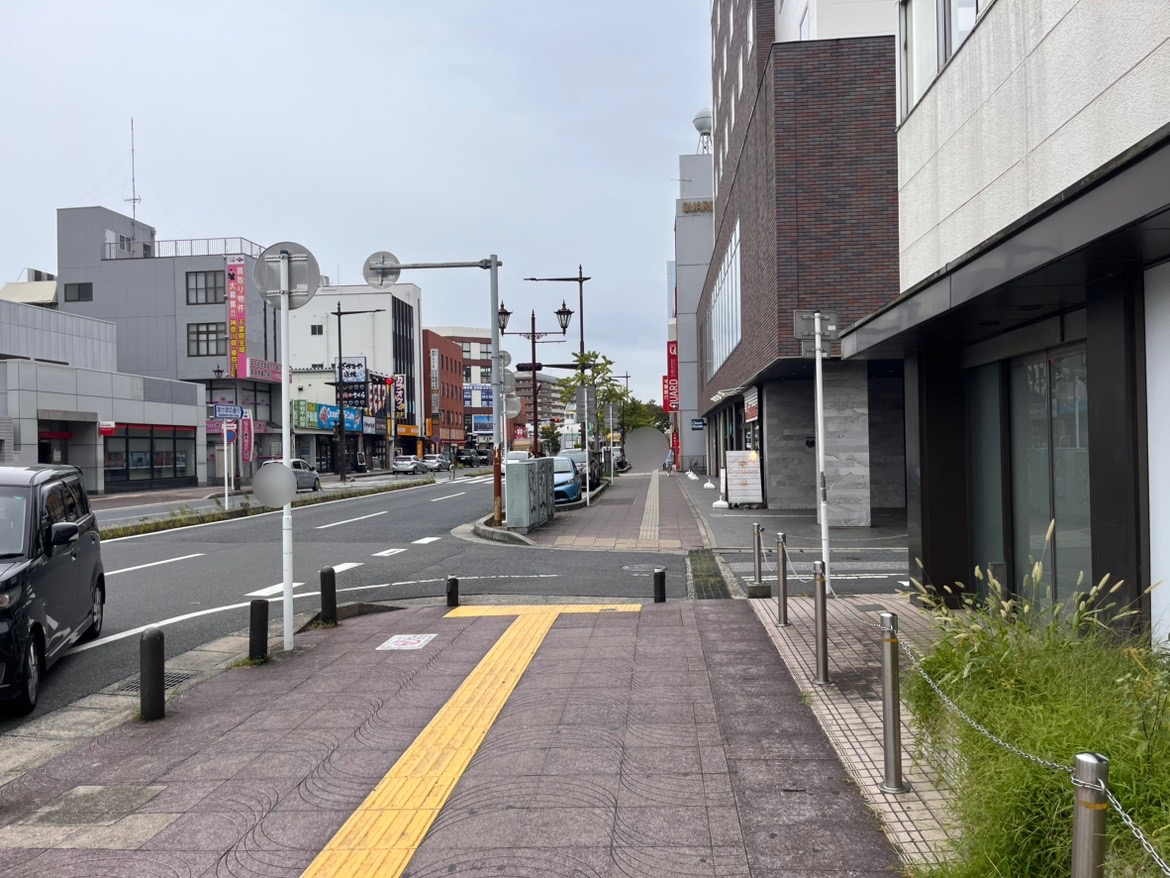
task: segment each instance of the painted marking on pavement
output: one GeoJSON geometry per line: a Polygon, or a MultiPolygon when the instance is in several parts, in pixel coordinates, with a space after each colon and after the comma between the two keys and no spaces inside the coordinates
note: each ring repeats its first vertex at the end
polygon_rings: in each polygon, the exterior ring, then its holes
{"type": "Polygon", "coordinates": [[[437,541],[441,539],[440,537],[426,537],[412,541],[413,544],[426,544],[437,541]]]}
{"type": "Polygon", "coordinates": [[[639,612],[640,605],[570,605],[462,607],[453,610],[445,617],[518,616],[361,805],[353,813],[301,876],[305,878],[345,875],[375,875],[398,878],[415,853],[560,613],[639,612]]]}
{"type": "Polygon", "coordinates": [[[139,565],[106,572],[106,577],[166,564],[197,557],[201,557],[205,553],[195,553],[164,560],[139,565]]]}
{"type": "Polygon", "coordinates": [[[363,566],[364,562],[347,562],[333,566],[334,573],[339,573],[358,567],[363,566]]]}
{"type": "Polygon", "coordinates": [[[378,651],[403,650],[418,650],[435,638],[436,634],[397,634],[375,648],[378,651]]]}
{"type": "Polygon", "coordinates": [[[392,548],[374,554],[370,557],[388,557],[408,551],[404,548],[392,548]]]}
{"type": "MultiPolygon", "coordinates": [[[[246,596],[252,598],[269,597],[283,593],[283,583],[279,583],[272,586],[260,589],[246,594],[246,596]]],[[[304,585],[304,582],[293,582],[293,588],[304,585]]]]}
{"type": "Polygon", "coordinates": [[[326,529],[375,517],[387,514],[389,510],[383,510],[378,512],[324,525],[318,526],[314,529],[326,529]]]}
{"type": "Polygon", "coordinates": [[[467,492],[458,492],[460,493],[453,494],[431,499],[430,502],[437,502],[443,500],[465,495],[467,492]]]}

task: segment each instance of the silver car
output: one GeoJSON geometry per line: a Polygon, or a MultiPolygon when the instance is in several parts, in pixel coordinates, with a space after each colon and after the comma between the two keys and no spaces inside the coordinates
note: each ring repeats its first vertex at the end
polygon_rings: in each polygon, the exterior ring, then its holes
{"type": "MultiPolygon", "coordinates": [[[[297,491],[304,490],[321,491],[321,484],[319,475],[314,467],[302,459],[291,459],[290,466],[297,479],[297,491]]],[[[281,463],[281,460],[266,460],[262,466],[281,463]]]]}
{"type": "Polygon", "coordinates": [[[451,466],[450,462],[445,456],[437,454],[428,454],[423,457],[424,463],[430,471],[435,472],[448,471],[451,466]]]}
{"type": "Polygon", "coordinates": [[[393,473],[398,474],[406,473],[411,474],[425,474],[429,472],[427,465],[421,459],[416,456],[407,456],[401,455],[395,457],[391,469],[393,473]]]}

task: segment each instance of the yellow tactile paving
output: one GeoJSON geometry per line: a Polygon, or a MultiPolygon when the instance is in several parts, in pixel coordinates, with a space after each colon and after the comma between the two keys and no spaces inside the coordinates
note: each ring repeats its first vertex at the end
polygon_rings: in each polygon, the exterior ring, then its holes
{"type": "Polygon", "coordinates": [[[375,875],[396,878],[401,875],[496,719],[557,617],[562,613],[638,612],[638,604],[572,604],[564,605],[510,605],[455,608],[447,617],[516,616],[515,620],[385,776],[303,873],[304,878],[375,875]]]}

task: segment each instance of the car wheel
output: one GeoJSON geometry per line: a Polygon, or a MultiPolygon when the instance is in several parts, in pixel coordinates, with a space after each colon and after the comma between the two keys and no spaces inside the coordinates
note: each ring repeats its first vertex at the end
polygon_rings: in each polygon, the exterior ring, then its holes
{"type": "Polygon", "coordinates": [[[315,478],[312,490],[316,492],[321,490],[321,483],[319,478],[315,478]]]}
{"type": "Polygon", "coordinates": [[[25,665],[21,679],[19,683],[20,693],[16,699],[16,705],[18,710],[23,713],[31,712],[36,706],[38,699],[42,673],[43,663],[38,637],[30,632],[26,648],[25,665]]]}
{"type": "Polygon", "coordinates": [[[92,621],[85,634],[85,639],[90,640],[98,638],[102,631],[104,620],[104,586],[98,585],[94,587],[93,598],[92,621]]]}

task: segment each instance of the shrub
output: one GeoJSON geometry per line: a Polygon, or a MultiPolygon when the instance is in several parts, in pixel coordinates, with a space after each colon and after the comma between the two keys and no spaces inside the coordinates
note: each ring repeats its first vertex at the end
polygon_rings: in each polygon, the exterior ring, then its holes
{"type": "MultiPolygon", "coordinates": [[[[965,596],[961,611],[950,611],[916,580],[913,584],[937,617],[941,636],[921,659],[920,667],[966,714],[1002,740],[1036,757],[1070,767],[1078,752],[1098,751],[1109,758],[1109,786],[1164,859],[1170,851],[1170,656],[1119,634],[1105,623],[1133,614],[1111,601],[1121,584],[1110,585],[1107,578],[1061,605],[1051,600],[1042,608],[1033,600],[1007,594],[1002,584],[976,569],[975,576],[987,584],[983,596],[965,596]]],[[[925,868],[917,874],[934,878],[984,878],[988,876],[1066,877],[1070,869],[1073,792],[1069,775],[1014,754],[958,718],[920,674],[912,674],[904,690],[931,759],[954,786],[954,816],[957,820],[956,859],[944,866],[925,868]]],[[[1132,876],[1162,874],[1112,810],[1107,819],[1109,874],[1132,876]]],[[[1042,594],[1043,566],[1036,562],[1019,595],[1042,594]]]]}

